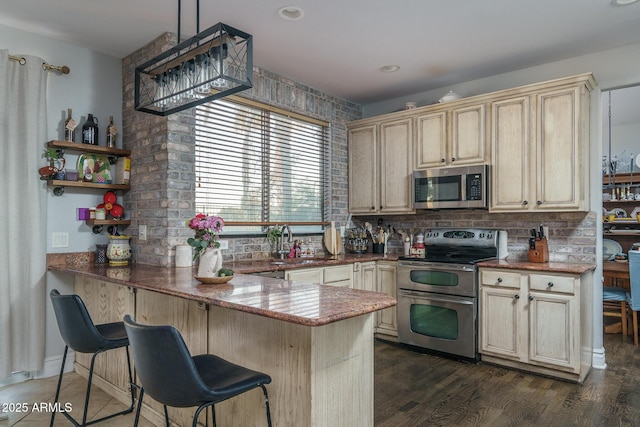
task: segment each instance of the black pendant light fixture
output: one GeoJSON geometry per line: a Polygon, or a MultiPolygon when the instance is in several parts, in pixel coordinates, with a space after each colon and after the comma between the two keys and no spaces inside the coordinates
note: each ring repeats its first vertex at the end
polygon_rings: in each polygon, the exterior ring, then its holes
{"type": "Polygon", "coordinates": [[[199,30],[199,0],[197,0],[197,34],[184,42],[180,42],[181,0],[178,0],[178,44],[151,60],[137,67],[135,71],[135,110],[165,116],[251,88],[253,84],[252,36],[244,32],[222,23],[217,24],[201,32],[199,30]]]}

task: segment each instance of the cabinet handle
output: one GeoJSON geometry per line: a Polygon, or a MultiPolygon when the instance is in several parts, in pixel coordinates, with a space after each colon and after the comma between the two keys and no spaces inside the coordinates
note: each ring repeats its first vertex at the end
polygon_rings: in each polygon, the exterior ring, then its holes
{"type": "Polygon", "coordinates": [[[526,206],[527,204],[528,206],[528,201],[526,200],[525,200],[521,203],[526,206]]]}
{"type": "Polygon", "coordinates": [[[536,205],[541,205],[543,202],[540,200],[539,199],[536,203],[538,204],[536,205]]]}
{"type": "Polygon", "coordinates": [[[497,280],[498,283],[501,283],[502,282],[502,278],[499,277],[497,280]]]}
{"type": "Polygon", "coordinates": [[[453,156],[451,159],[452,162],[455,162],[456,160],[455,156],[454,158],[453,156]]]}
{"type": "Polygon", "coordinates": [[[528,301],[533,301],[534,299],[530,294],[528,298],[530,300],[528,301]]]}
{"type": "Polygon", "coordinates": [[[520,296],[517,294],[515,294],[514,297],[515,300],[519,300],[520,296]]]}
{"type": "Polygon", "coordinates": [[[371,208],[371,211],[375,211],[375,207],[373,205],[371,208]]]}
{"type": "Polygon", "coordinates": [[[548,282],[547,286],[549,287],[553,287],[554,283],[553,285],[553,282],[548,282]]]}
{"type": "Polygon", "coordinates": [[[446,159],[445,158],[441,158],[441,163],[445,163],[446,161],[446,159]]]}

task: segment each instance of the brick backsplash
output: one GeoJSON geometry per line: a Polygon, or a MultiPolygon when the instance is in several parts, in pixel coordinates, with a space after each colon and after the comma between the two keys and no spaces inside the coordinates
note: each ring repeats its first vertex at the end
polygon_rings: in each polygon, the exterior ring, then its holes
{"type": "MultiPolygon", "coordinates": [[[[492,213],[476,210],[444,210],[412,215],[376,217],[354,217],[353,221],[360,223],[369,222],[376,225],[379,218],[383,218],[383,224],[407,231],[416,232],[427,229],[444,227],[463,228],[471,227],[504,230],[508,232],[508,259],[521,260],[528,260],[528,246],[529,230],[542,224],[549,228],[548,244],[550,261],[561,262],[596,263],[596,221],[600,219],[594,212],[586,213],[577,212],[555,213],[492,213]]],[[[389,242],[389,253],[402,253],[402,243],[399,235],[393,235],[389,242]]]]}
{"type": "MultiPolygon", "coordinates": [[[[132,236],[131,243],[134,262],[165,266],[173,266],[176,245],[185,243],[192,233],[183,223],[195,214],[194,131],[194,117],[191,109],[165,117],[134,111],[134,72],[137,65],[151,59],[176,44],[176,34],[165,33],[147,45],[123,59],[123,120],[122,131],[124,148],[132,150],[131,190],[124,195],[124,207],[130,214],[133,223],[126,231],[132,236]],[[148,229],[146,241],[137,240],[138,226],[145,223],[148,229]]],[[[331,169],[330,208],[331,218],[337,221],[344,221],[348,215],[347,172],[347,123],[362,117],[361,105],[329,95],[258,67],[254,67],[254,88],[241,92],[240,96],[325,121],[330,123],[332,163],[331,169]]],[[[270,257],[270,249],[263,237],[243,238],[223,237],[230,241],[229,250],[225,250],[225,258],[234,260],[270,257]]],[[[321,236],[309,236],[304,239],[311,240],[318,251],[322,249],[321,236]]]]}

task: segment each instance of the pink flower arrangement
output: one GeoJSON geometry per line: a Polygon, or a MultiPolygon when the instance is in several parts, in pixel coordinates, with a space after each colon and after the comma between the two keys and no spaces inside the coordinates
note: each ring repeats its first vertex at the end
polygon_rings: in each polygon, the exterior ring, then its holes
{"type": "Polygon", "coordinates": [[[224,220],[220,217],[212,215],[207,217],[205,214],[198,214],[193,218],[187,221],[185,224],[195,232],[195,237],[189,238],[186,242],[195,249],[194,260],[198,258],[207,248],[218,248],[220,245],[218,241],[218,233],[222,231],[224,224],[224,220]]]}

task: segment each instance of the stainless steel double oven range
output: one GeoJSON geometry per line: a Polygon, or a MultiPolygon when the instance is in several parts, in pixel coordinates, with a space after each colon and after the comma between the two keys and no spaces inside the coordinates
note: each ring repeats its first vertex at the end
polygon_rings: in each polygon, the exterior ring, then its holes
{"type": "Polygon", "coordinates": [[[432,229],[425,232],[426,257],[422,258],[408,257],[400,257],[397,272],[397,308],[398,338],[401,343],[467,360],[478,361],[478,268],[476,264],[482,260],[506,257],[507,232],[488,229],[432,229]]]}

